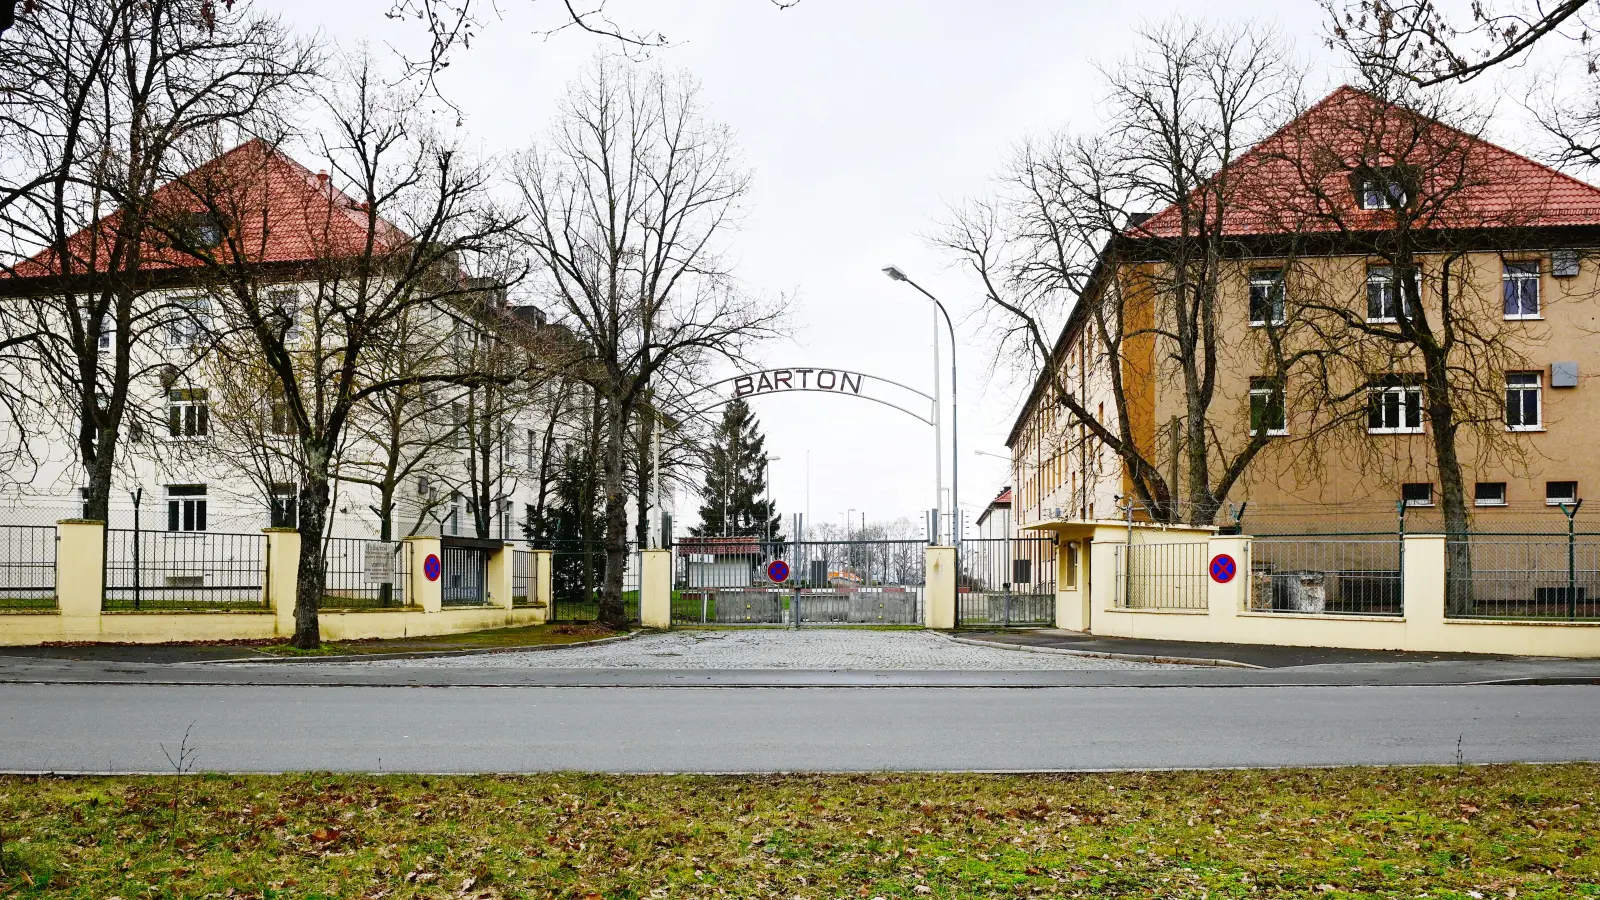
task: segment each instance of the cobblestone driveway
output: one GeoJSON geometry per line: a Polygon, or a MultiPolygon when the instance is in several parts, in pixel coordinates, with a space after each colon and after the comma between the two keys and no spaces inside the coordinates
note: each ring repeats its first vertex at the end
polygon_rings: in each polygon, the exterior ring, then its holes
{"type": "Polygon", "coordinates": [[[831,629],[792,630],[776,629],[714,631],[680,631],[596,646],[542,651],[421,659],[375,661],[361,665],[384,667],[711,669],[877,670],[987,670],[991,671],[1153,668],[1150,664],[988,648],[955,643],[933,633],[831,629]]]}

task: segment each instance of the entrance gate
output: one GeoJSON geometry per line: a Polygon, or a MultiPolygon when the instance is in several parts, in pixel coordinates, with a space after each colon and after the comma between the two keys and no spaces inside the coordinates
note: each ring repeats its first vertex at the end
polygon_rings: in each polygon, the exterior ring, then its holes
{"type": "MultiPolygon", "coordinates": [[[[558,542],[551,549],[551,597],[550,621],[569,623],[592,622],[598,619],[600,594],[605,582],[607,555],[604,544],[597,542],[558,542]]],[[[623,558],[623,585],[622,596],[625,616],[630,622],[639,619],[640,574],[641,570],[637,544],[629,543],[623,558]]]]}
{"type": "Polygon", "coordinates": [[[466,606],[487,604],[487,570],[489,554],[503,546],[503,542],[446,536],[441,538],[441,604],[445,606],[466,606]]]}
{"type": "Polygon", "coordinates": [[[918,540],[799,542],[768,543],[752,537],[683,538],[673,547],[674,587],[672,594],[672,622],[678,624],[763,625],[920,625],[923,620],[923,590],[926,542],[918,540]],[[786,562],[790,575],[780,585],[767,578],[768,565],[776,559],[786,562]]]}
{"type": "Polygon", "coordinates": [[[994,628],[1054,626],[1055,621],[1055,601],[1056,545],[1049,537],[963,539],[958,550],[958,566],[956,623],[958,627],[994,628]]]}

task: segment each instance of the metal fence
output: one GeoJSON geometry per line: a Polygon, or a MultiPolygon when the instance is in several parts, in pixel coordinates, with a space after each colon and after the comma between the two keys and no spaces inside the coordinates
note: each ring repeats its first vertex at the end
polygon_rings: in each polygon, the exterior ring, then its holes
{"type": "Polygon", "coordinates": [[[530,607],[535,603],[538,581],[538,555],[529,551],[518,549],[513,551],[512,596],[514,607],[530,607]]]}
{"type": "Polygon", "coordinates": [[[488,578],[487,572],[490,549],[463,543],[456,543],[447,538],[442,540],[440,552],[441,564],[441,605],[447,607],[482,606],[489,602],[487,591],[488,578]]]}
{"type": "Polygon", "coordinates": [[[263,610],[267,607],[264,586],[266,582],[266,540],[263,534],[233,534],[213,532],[160,532],[107,529],[106,538],[104,610],[110,611],[143,610],[185,610],[204,611],[263,610]]]}
{"type": "Polygon", "coordinates": [[[1483,534],[1473,533],[1463,540],[1451,539],[1446,543],[1446,613],[1448,617],[1581,620],[1600,619],[1600,534],[1483,534]]]}
{"type": "Polygon", "coordinates": [[[686,539],[673,547],[674,581],[671,604],[672,620],[678,624],[767,625],[913,625],[922,623],[925,541],[848,541],[764,543],[755,538],[735,539],[686,539]],[[779,560],[787,567],[788,576],[779,584],[769,578],[769,566],[779,560]]]}
{"type": "Polygon", "coordinates": [[[1278,535],[1252,540],[1250,547],[1251,582],[1248,603],[1251,610],[1289,613],[1400,616],[1404,611],[1401,569],[1403,547],[1398,535],[1278,535]]]}
{"type": "Polygon", "coordinates": [[[1036,627],[1053,625],[1055,620],[1055,573],[1057,545],[1048,537],[972,539],[961,541],[958,553],[957,605],[956,624],[960,627],[1036,627]]]}
{"type": "Polygon", "coordinates": [[[1139,609],[1207,609],[1207,557],[1209,545],[1203,542],[1187,543],[1133,544],[1114,545],[1114,570],[1117,580],[1114,605],[1118,608],[1139,609]]]}
{"type": "Polygon", "coordinates": [[[401,577],[401,557],[406,555],[407,544],[355,538],[328,538],[325,543],[324,562],[324,585],[321,609],[353,609],[395,608],[405,606],[406,581],[401,577]]]}
{"type": "MultiPolygon", "coordinates": [[[[562,622],[591,622],[598,620],[600,597],[606,576],[607,554],[603,543],[562,543],[551,548],[551,601],[550,620],[562,622]]],[[[622,596],[625,618],[631,621],[639,619],[640,570],[642,565],[637,544],[630,543],[626,548],[622,563],[622,596]]]]}
{"type": "Polygon", "coordinates": [[[50,526],[0,525],[0,609],[54,609],[56,605],[55,585],[57,550],[57,528],[50,526]]]}

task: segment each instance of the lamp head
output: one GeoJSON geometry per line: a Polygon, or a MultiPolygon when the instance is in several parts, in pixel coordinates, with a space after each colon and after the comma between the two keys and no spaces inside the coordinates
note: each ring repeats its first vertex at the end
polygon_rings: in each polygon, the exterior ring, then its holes
{"type": "Polygon", "coordinates": [[[883,273],[895,281],[909,281],[906,275],[897,267],[893,265],[889,265],[882,269],[883,273]]]}

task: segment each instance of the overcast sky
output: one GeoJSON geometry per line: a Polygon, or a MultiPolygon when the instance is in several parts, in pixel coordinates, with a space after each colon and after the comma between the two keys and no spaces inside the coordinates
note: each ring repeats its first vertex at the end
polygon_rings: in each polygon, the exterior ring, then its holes
{"type": "MultiPolygon", "coordinates": [[[[1136,25],[1202,9],[1214,20],[1275,22],[1313,66],[1313,92],[1338,81],[1321,43],[1320,6],[1313,0],[1220,0],[1204,5],[1176,0],[1110,3],[1076,0],[807,0],[781,13],[762,0],[614,0],[609,9],[618,21],[657,28],[676,44],[654,54],[653,62],[690,71],[702,81],[710,115],[731,125],[756,179],[748,217],[734,244],[739,276],[754,290],[795,293],[792,339],[766,347],[761,364],[843,367],[928,388],[931,378],[930,306],[909,288],[884,278],[880,267],[895,262],[945,302],[958,320],[961,504],[972,520],[1008,478],[1006,461],[974,452],[1005,453],[1004,439],[1027,387],[996,368],[976,321],[960,321],[974,306],[974,287],[925,241],[948,202],[981,192],[1019,137],[1065,126],[1093,127],[1099,88],[1094,65],[1129,53],[1136,25]]],[[[807,510],[808,459],[810,521],[840,523],[850,508],[875,520],[920,515],[933,502],[932,432],[927,426],[867,401],[811,394],[761,397],[753,405],[768,436],[775,494],[784,515],[807,510]]],[[[488,154],[514,151],[544,129],[564,86],[604,42],[572,31],[547,40],[536,33],[554,11],[554,0],[498,0],[506,15],[455,60],[441,86],[464,113],[461,128],[488,154]]],[[[377,54],[418,43],[420,26],[385,19],[388,0],[257,0],[296,26],[352,48],[365,40],[377,54]]],[[[693,506],[680,503],[680,529],[694,523],[693,506]]]]}

